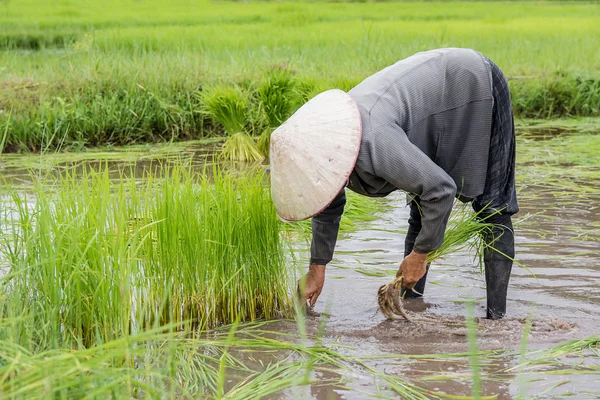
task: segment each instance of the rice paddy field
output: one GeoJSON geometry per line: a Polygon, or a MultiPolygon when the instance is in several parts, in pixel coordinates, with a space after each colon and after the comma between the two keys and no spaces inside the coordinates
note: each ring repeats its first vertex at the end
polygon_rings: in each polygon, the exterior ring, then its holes
{"type": "MultiPolygon", "coordinates": [[[[418,399],[599,398],[600,388],[600,83],[600,8],[596,2],[292,2],[158,1],[0,0],[0,399],[204,398],[213,399],[344,399],[389,398],[418,399]],[[310,223],[283,224],[276,216],[270,199],[267,163],[269,134],[310,96],[329,88],[348,89],[376,71],[415,52],[438,47],[472,47],[486,54],[506,72],[512,92],[517,126],[517,183],[521,210],[515,220],[517,257],[509,288],[507,317],[500,321],[485,321],[485,286],[474,245],[465,245],[432,264],[424,299],[404,302],[413,322],[387,320],[377,311],[376,288],[392,279],[402,258],[408,215],[402,193],[376,200],[349,194],[335,257],[328,267],[325,289],[314,310],[304,312],[293,300],[297,281],[307,267],[310,223]]],[[[470,217],[458,203],[452,217],[457,227],[470,217]]]]}

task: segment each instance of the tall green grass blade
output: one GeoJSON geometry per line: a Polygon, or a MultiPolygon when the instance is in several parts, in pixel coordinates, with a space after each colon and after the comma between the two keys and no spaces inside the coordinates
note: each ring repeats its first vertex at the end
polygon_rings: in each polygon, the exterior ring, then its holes
{"type": "Polygon", "coordinates": [[[473,399],[477,400],[481,399],[482,394],[481,373],[479,365],[479,359],[478,355],[479,353],[477,343],[477,324],[475,320],[474,303],[469,301],[466,305],[467,315],[466,322],[469,357],[472,375],[472,395],[473,399]]]}

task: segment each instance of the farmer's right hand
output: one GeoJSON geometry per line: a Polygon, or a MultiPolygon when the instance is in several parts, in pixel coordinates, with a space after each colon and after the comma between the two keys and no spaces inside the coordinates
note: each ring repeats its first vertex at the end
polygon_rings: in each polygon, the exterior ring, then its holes
{"type": "Polygon", "coordinates": [[[428,254],[417,253],[413,250],[408,256],[404,258],[396,275],[398,278],[401,274],[404,277],[403,286],[407,288],[412,289],[416,284],[426,273],[427,258],[428,254]]]}
{"type": "Polygon", "coordinates": [[[324,285],[326,265],[310,264],[308,273],[303,278],[298,281],[298,294],[301,304],[305,304],[308,300],[311,308],[313,307],[322,291],[324,285]]]}

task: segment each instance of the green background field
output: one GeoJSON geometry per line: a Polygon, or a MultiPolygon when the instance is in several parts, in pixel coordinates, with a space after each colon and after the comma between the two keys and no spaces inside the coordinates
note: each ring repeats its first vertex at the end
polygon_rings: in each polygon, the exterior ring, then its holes
{"type": "Polygon", "coordinates": [[[249,90],[266,79],[274,68],[290,70],[307,89],[309,95],[335,86],[347,90],[369,75],[398,60],[419,51],[440,47],[468,47],[477,49],[496,62],[509,77],[517,116],[531,117],[596,116],[600,108],[600,7],[593,3],[565,2],[409,2],[353,3],[157,1],[108,1],[60,0],[52,2],[13,0],[0,2],[0,110],[0,127],[5,126],[7,150],[38,149],[49,142],[78,145],[115,144],[200,137],[220,132],[195,112],[202,106],[193,94],[216,83],[237,84],[249,90]]]}

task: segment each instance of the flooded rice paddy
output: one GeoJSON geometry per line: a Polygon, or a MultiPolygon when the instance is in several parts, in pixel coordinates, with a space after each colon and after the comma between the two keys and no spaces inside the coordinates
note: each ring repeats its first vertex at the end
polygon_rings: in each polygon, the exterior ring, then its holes
{"type": "MultiPolygon", "coordinates": [[[[514,266],[508,296],[507,317],[500,321],[485,320],[485,289],[483,277],[471,254],[457,254],[431,266],[424,298],[404,301],[416,322],[388,321],[377,312],[376,291],[380,285],[392,279],[403,256],[403,233],[407,227],[408,212],[401,195],[396,195],[388,200],[399,205],[370,226],[339,241],[336,258],[328,268],[326,284],[312,317],[315,328],[320,318],[327,321],[323,339],[333,345],[337,343],[351,346],[350,353],[359,357],[392,354],[419,355],[468,352],[467,330],[465,326],[466,304],[474,300],[478,325],[477,342],[480,350],[519,349],[528,320],[532,318],[528,344],[529,349],[549,347],[568,340],[583,338],[599,333],[600,323],[600,257],[599,246],[600,234],[597,229],[584,240],[578,230],[570,230],[571,226],[583,226],[600,220],[600,194],[593,200],[566,208],[551,197],[530,202],[526,196],[521,196],[521,210],[516,227],[517,260],[528,268],[514,266]],[[540,210],[544,210],[543,216],[535,216],[540,210]],[[366,276],[371,273],[387,276],[366,276]],[[425,316],[428,320],[419,322],[425,316]]],[[[419,385],[449,394],[467,396],[471,394],[470,366],[467,358],[437,360],[433,358],[407,359],[398,356],[389,360],[378,360],[374,364],[379,370],[393,371],[416,380],[419,385]]],[[[484,376],[483,391],[485,395],[499,394],[499,398],[511,398],[522,392],[515,375],[504,372],[518,363],[518,355],[487,360],[481,371],[484,376]]],[[[600,377],[569,375],[566,382],[544,396],[558,396],[564,393],[576,393],[578,398],[596,398],[600,393],[600,377]]],[[[366,378],[357,380],[348,390],[331,390],[315,398],[362,398],[365,392],[375,394],[366,378]]],[[[566,378],[559,375],[546,375],[528,385],[529,395],[540,394],[566,378]]]]}
{"type": "MultiPolygon", "coordinates": [[[[522,265],[514,265],[508,296],[507,317],[500,321],[485,320],[485,290],[483,276],[473,254],[457,253],[431,266],[424,298],[404,302],[416,322],[389,321],[377,312],[376,294],[378,287],[392,279],[403,256],[403,241],[407,227],[408,211],[402,194],[397,193],[381,200],[383,212],[376,221],[363,224],[356,232],[343,235],[338,242],[335,259],[328,267],[325,287],[314,310],[307,315],[306,326],[309,334],[345,355],[363,360],[365,365],[386,373],[405,377],[422,388],[454,396],[470,396],[473,378],[469,355],[459,355],[468,352],[468,332],[465,321],[469,304],[473,304],[477,327],[477,346],[482,351],[477,360],[481,373],[482,395],[500,398],[598,398],[600,394],[599,358],[592,353],[568,357],[535,368],[517,367],[524,362],[522,352],[548,348],[570,340],[585,338],[600,333],[600,159],[588,158],[581,152],[563,162],[559,157],[561,151],[568,153],[570,147],[551,142],[545,137],[519,140],[519,199],[521,210],[515,218],[517,262],[522,265]]],[[[393,392],[379,385],[363,367],[357,367],[352,373],[335,371],[321,372],[315,377],[318,382],[306,388],[286,391],[275,398],[360,399],[371,396],[394,397],[393,392]],[[327,383],[340,378],[343,373],[344,385],[327,383]]],[[[129,173],[136,175],[149,168],[159,170],[166,162],[185,159],[200,169],[211,160],[212,144],[183,144],[165,148],[155,155],[143,148],[128,153],[126,161],[116,155],[104,164],[117,171],[130,164],[129,173]]],[[[50,168],[40,169],[34,156],[12,156],[0,162],[0,172],[9,183],[27,185],[30,168],[42,173],[51,173],[67,166],[95,164],[102,155],[91,152],[86,156],[67,161],[59,157],[50,168]]],[[[300,240],[294,247],[297,268],[303,272],[308,262],[308,247],[300,240]]],[[[296,335],[298,326],[290,320],[269,323],[270,330],[296,335]]],[[[246,356],[259,362],[271,359],[275,355],[258,353],[246,356]]]]}

